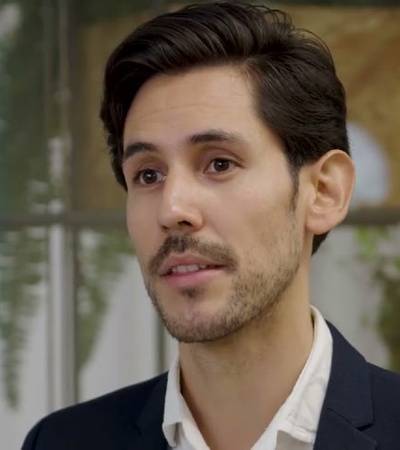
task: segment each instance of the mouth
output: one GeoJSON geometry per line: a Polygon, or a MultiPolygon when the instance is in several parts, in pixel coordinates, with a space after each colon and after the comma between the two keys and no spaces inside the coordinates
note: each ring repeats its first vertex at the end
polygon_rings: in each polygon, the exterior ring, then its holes
{"type": "Polygon", "coordinates": [[[199,287],[221,275],[224,271],[224,267],[220,265],[208,264],[179,264],[172,267],[165,272],[162,277],[171,287],[181,289],[186,289],[199,287]]]}
{"type": "Polygon", "coordinates": [[[164,276],[177,275],[181,275],[192,274],[200,271],[213,270],[222,268],[223,267],[219,265],[207,264],[185,264],[187,265],[181,264],[183,265],[178,265],[171,268],[164,274],[164,276]]]}

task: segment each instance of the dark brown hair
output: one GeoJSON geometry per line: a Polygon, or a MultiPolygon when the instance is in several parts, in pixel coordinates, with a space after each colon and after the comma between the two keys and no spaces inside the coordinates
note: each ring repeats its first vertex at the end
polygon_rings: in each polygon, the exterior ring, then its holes
{"type": "MultiPolygon", "coordinates": [[[[337,148],[349,153],[349,147],[346,126],[346,109],[344,89],[336,74],[332,56],[324,43],[311,33],[295,28],[288,14],[265,6],[238,2],[217,2],[187,6],[175,12],[163,14],[143,24],[130,34],[111,54],[106,67],[104,83],[104,94],[101,109],[101,118],[105,126],[113,170],[119,183],[126,189],[126,185],[122,171],[122,137],[126,115],[137,92],[146,81],[159,73],[179,73],[196,67],[232,64],[242,69],[252,80],[259,114],[266,124],[282,141],[295,186],[297,191],[299,169],[304,165],[318,160],[327,151],[337,148]]],[[[314,236],[313,254],[327,235],[314,236]]]]}

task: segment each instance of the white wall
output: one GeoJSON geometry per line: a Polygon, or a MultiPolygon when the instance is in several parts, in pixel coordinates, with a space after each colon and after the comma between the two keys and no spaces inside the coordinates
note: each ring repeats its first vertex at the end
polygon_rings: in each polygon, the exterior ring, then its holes
{"type": "Polygon", "coordinates": [[[156,315],[144,287],[137,261],[133,257],[127,264],[124,272],[115,282],[109,293],[109,310],[104,322],[102,331],[92,358],[80,377],[81,399],[89,399],[120,387],[140,381],[155,375],[157,371],[156,315]]]}
{"type": "Polygon", "coordinates": [[[361,353],[370,361],[378,365],[385,366],[388,361],[387,352],[376,331],[376,320],[381,297],[381,292],[373,281],[370,273],[366,266],[356,259],[359,249],[354,230],[349,227],[342,227],[333,231],[313,258],[311,282],[311,295],[312,301],[321,311],[326,319],[330,320],[361,353]]]}
{"type": "MultiPolygon", "coordinates": [[[[16,450],[20,448],[23,437],[34,423],[48,411],[47,381],[48,377],[47,368],[47,359],[46,344],[47,340],[46,331],[46,303],[42,302],[36,315],[30,323],[28,333],[29,338],[27,341],[26,346],[21,357],[21,366],[19,371],[20,377],[19,383],[20,389],[20,403],[17,409],[12,409],[5,400],[3,379],[0,379],[0,450],[16,450]]],[[[4,365],[0,357],[0,368],[4,365]]]]}

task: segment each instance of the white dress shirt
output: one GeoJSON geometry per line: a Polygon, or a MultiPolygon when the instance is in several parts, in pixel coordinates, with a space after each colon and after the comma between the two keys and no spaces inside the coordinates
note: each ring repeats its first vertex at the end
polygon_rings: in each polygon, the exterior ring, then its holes
{"type": "MultiPolygon", "coordinates": [[[[311,307],[314,323],[314,338],[311,351],[304,367],[291,393],[259,439],[249,450],[313,450],[318,424],[330,374],[332,355],[332,337],[329,329],[321,314],[315,307],[311,307]]],[[[179,356],[172,363],[168,376],[164,413],[163,431],[170,448],[177,450],[210,450],[203,437],[180,391],[179,356]]]]}

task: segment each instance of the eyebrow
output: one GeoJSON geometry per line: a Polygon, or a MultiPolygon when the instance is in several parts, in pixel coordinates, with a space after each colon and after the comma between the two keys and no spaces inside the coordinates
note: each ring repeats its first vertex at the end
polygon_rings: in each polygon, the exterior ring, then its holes
{"type": "Polygon", "coordinates": [[[157,146],[151,143],[145,142],[136,142],[128,145],[125,149],[123,153],[123,162],[132,157],[136,154],[143,152],[156,152],[158,148],[157,147],[157,146]]]}
{"type": "Polygon", "coordinates": [[[188,143],[194,145],[203,143],[224,142],[234,144],[245,144],[245,140],[236,133],[229,132],[219,129],[212,129],[190,136],[187,140],[188,143]]]}
{"type": "MultiPolygon", "coordinates": [[[[212,129],[191,135],[186,140],[187,145],[194,145],[219,142],[222,143],[227,143],[237,145],[246,145],[246,141],[242,137],[235,133],[229,132],[219,129],[212,129]]],[[[123,162],[135,155],[144,152],[157,152],[160,148],[152,143],[139,141],[127,145],[124,151],[123,158],[123,162]]]]}

